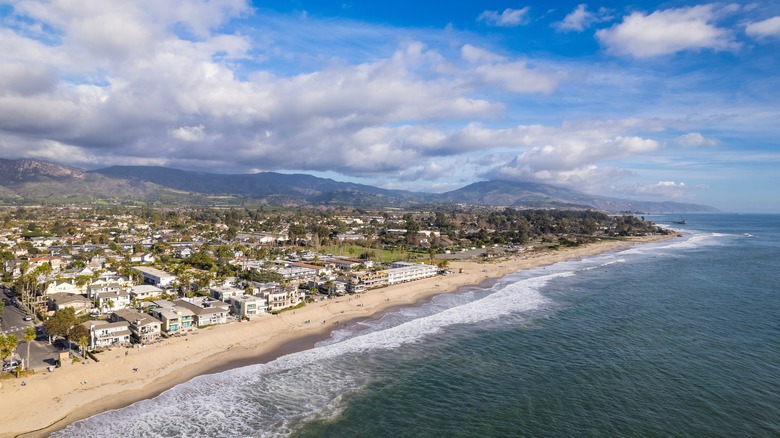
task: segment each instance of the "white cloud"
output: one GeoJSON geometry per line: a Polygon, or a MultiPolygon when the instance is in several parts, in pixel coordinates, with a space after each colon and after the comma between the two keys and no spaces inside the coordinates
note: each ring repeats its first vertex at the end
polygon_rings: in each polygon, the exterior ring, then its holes
{"type": "Polygon", "coordinates": [[[622,22],[607,29],[601,29],[596,32],[596,37],[609,52],[620,55],[628,55],[637,58],[647,58],[671,54],[688,50],[710,49],[720,51],[737,49],[739,45],[733,38],[731,32],[712,23],[716,17],[716,12],[723,14],[724,10],[716,10],[713,5],[701,5],[692,7],[660,10],[647,15],[641,12],[635,12],[625,17],[622,22]]]}
{"type": "Polygon", "coordinates": [[[488,63],[505,62],[505,57],[498,55],[487,50],[470,44],[466,44],[461,47],[461,54],[462,58],[470,63],[475,64],[486,62],[488,63]]]}
{"type": "Polygon", "coordinates": [[[705,138],[702,134],[693,132],[694,133],[685,134],[676,138],[676,142],[682,146],[687,147],[709,146],[713,146],[719,144],[718,140],[713,139],[709,139],[705,138]]]}
{"type": "Polygon", "coordinates": [[[640,196],[672,198],[680,198],[685,194],[686,186],[685,182],[663,181],[659,181],[654,184],[637,184],[627,190],[632,194],[640,196]]]}
{"type": "Polygon", "coordinates": [[[485,11],[478,17],[478,21],[483,21],[488,24],[500,27],[515,27],[521,25],[526,24],[528,20],[529,7],[525,7],[521,9],[514,9],[508,8],[500,13],[497,11],[485,11]]]}
{"type": "Polygon", "coordinates": [[[747,24],[745,30],[747,34],[756,38],[776,37],[780,37],[780,16],[776,16],[757,22],[752,22],[747,24]]]}
{"type": "Polygon", "coordinates": [[[205,128],[202,124],[197,126],[184,126],[174,129],[170,131],[170,137],[187,142],[195,142],[203,140],[205,137],[205,128]]]}
{"type": "Polygon", "coordinates": [[[572,31],[581,32],[586,28],[597,22],[609,21],[612,18],[609,14],[608,10],[604,8],[600,8],[598,12],[594,13],[587,10],[587,4],[579,4],[573,11],[566,15],[562,21],[553,24],[553,27],[559,31],[564,32],[572,31]]]}

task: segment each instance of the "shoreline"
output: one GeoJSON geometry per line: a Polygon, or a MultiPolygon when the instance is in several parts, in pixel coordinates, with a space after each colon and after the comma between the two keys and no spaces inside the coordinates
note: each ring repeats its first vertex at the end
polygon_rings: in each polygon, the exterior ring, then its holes
{"type": "Polygon", "coordinates": [[[677,237],[676,233],[621,240],[609,240],[573,248],[524,252],[510,257],[501,257],[487,262],[471,261],[452,261],[449,268],[455,273],[368,291],[364,294],[311,303],[301,308],[276,315],[264,315],[252,321],[209,327],[183,337],[168,338],[157,344],[135,349],[119,348],[98,354],[99,362],[86,364],[67,364],[53,372],[43,370],[25,378],[27,386],[20,386],[21,379],[4,380],[0,391],[0,422],[3,426],[0,436],[45,436],[74,422],[103,412],[128,406],[138,401],[154,397],[172,387],[198,376],[270,361],[288,354],[313,348],[316,343],[329,337],[331,332],[340,325],[371,317],[380,313],[430,300],[436,295],[455,292],[463,287],[476,286],[518,271],[615,251],[638,244],[656,242],[677,237]]]}

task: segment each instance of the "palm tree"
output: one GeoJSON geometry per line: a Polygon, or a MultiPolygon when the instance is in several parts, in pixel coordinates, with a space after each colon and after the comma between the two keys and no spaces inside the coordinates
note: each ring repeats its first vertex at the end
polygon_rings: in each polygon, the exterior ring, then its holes
{"type": "Polygon", "coordinates": [[[23,337],[27,344],[27,351],[25,365],[25,369],[29,369],[30,344],[36,337],[36,333],[35,329],[31,327],[27,327],[24,332],[23,337]]]}
{"type": "Polygon", "coordinates": [[[81,336],[78,341],[78,344],[80,348],[82,357],[86,357],[85,354],[86,347],[89,345],[89,339],[85,336],[81,336]]]}

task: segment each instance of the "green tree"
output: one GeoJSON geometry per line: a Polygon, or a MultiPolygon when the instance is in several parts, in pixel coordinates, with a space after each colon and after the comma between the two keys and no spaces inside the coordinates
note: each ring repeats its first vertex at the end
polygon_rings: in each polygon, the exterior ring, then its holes
{"type": "Polygon", "coordinates": [[[0,357],[3,361],[14,352],[19,341],[17,337],[13,334],[8,334],[10,335],[4,336],[0,335],[0,357]]]}
{"type": "Polygon", "coordinates": [[[25,364],[25,368],[29,370],[30,345],[32,341],[36,338],[36,333],[35,329],[31,327],[27,327],[24,332],[23,337],[26,342],[27,346],[27,351],[25,364]]]}
{"type": "Polygon", "coordinates": [[[81,335],[78,339],[78,343],[82,356],[86,357],[85,356],[86,347],[89,345],[89,340],[87,336],[81,335]]]}
{"type": "Polygon", "coordinates": [[[80,324],[75,324],[69,329],[67,337],[69,341],[76,341],[81,347],[80,343],[82,338],[87,338],[87,344],[88,346],[89,333],[87,329],[84,325],[80,324]]]}
{"type": "Polygon", "coordinates": [[[73,308],[68,307],[57,311],[51,318],[44,322],[44,327],[49,336],[58,337],[63,337],[70,340],[69,334],[72,328],[76,323],[77,319],[73,308]]]}

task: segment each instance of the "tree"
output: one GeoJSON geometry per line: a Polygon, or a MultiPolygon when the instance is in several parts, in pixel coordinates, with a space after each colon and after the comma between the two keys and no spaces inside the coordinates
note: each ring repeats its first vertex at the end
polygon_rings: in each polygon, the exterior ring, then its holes
{"type": "Polygon", "coordinates": [[[74,340],[78,342],[79,347],[82,347],[81,342],[82,338],[86,339],[87,341],[85,345],[88,345],[89,333],[87,329],[84,325],[80,324],[74,324],[70,329],[67,336],[68,340],[74,340]]]}
{"type": "Polygon", "coordinates": [[[64,337],[70,340],[69,334],[72,327],[76,324],[77,320],[74,309],[69,307],[59,310],[50,318],[44,322],[44,327],[47,333],[51,336],[58,337],[56,336],[64,337]]]}
{"type": "Polygon", "coordinates": [[[86,348],[89,344],[89,340],[87,336],[81,335],[78,339],[78,345],[79,345],[82,356],[85,356],[85,352],[86,348]]]}
{"type": "Polygon", "coordinates": [[[10,334],[6,336],[0,335],[0,357],[3,361],[14,352],[19,342],[17,336],[10,334]]]}
{"type": "Polygon", "coordinates": [[[29,369],[30,344],[36,337],[36,333],[35,329],[31,327],[27,327],[24,332],[23,337],[27,344],[27,351],[25,365],[25,369],[29,369]]]}

